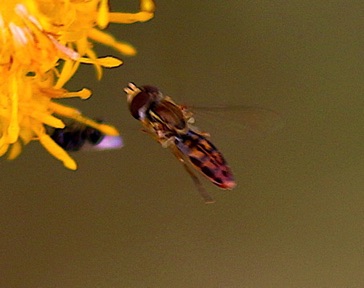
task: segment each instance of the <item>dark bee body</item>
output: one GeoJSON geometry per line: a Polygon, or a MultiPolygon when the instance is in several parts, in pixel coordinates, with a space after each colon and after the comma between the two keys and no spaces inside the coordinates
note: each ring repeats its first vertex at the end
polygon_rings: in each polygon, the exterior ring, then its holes
{"type": "Polygon", "coordinates": [[[104,136],[101,132],[91,127],[86,126],[78,123],[73,123],[69,125],[62,129],[55,129],[50,136],[57,144],[67,151],[78,151],[85,145],[86,141],[92,145],[97,145],[101,141],[104,136]]]}
{"type": "MultiPolygon", "coordinates": [[[[49,131],[50,137],[62,148],[67,151],[77,151],[85,149],[93,149],[97,150],[119,148],[122,146],[122,141],[120,136],[108,136],[104,134],[98,130],[94,128],[78,122],[72,121],[66,124],[65,128],[57,128],[49,131]]],[[[103,122],[98,120],[97,122],[101,123],[103,122]]]]}
{"type": "Polygon", "coordinates": [[[197,178],[191,170],[186,166],[185,159],[194,168],[209,179],[214,184],[223,189],[233,189],[236,185],[232,173],[223,156],[218,150],[205,136],[206,135],[189,126],[189,121],[192,117],[192,113],[186,111],[183,107],[176,104],[170,97],[162,95],[158,88],[151,86],[142,86],[140,89],[130,82],[129,85],[125,90],[128,98],[129,108],[133,117],[141,121],[146,132],[147,132],[164,147],[169,147],[175,155],[184,165],[187,171],[191,176],[197,185],[206,202],[213,202],[212,198],[205,191],[197,178]]]}

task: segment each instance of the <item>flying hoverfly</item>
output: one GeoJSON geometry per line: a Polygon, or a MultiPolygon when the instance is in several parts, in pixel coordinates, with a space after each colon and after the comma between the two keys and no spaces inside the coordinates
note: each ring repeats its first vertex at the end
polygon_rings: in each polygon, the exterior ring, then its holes
{"type": "Polygon", "coordinates": [[[146,86],[138,87],[130,82],[124,90],[127,95],[127,100],[131,115],[142,123],[144,130],[165,148],[170,148],[172,152],[182,164],[193,180],[197,187],[205,203],[214,203],[213,199],[204,188],[194,170],[205,176],[211,182],[222,189],[229,190],[233,189],[236,185],[232,172],[223,156],[219,151],[207,138],[209,134],[200,131],[191,124],[194,120],[192,112],[188,111],[185,107],[177,104],[168,96],[164,96],[159,89],[153,86],[146,86]]]}
{"type": "MultiPolygon", "coordinates": [[[[71,120],[69,121],[63,120],[66,122],[66,126],[63,128],[52,128],[48,127],[47,132],[54,141],[62,148],[67,151],[92,150],[104,150],[121,148],[123,145],[122,137],[118,136],[112,136],[103,134],[103,133],[95,128],[82,123],[71,120]]],[[[103,123],[100,119],[95,121],[99,123],[103,123]]]]}

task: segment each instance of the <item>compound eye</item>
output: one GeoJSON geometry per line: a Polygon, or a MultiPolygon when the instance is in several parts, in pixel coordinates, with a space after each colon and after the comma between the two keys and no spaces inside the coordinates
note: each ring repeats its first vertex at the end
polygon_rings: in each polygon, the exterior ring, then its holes
{"type": "Polygon", "coordinates": [[[149,85],[145,85],[141,87],[141,90],[146,92],[147,93],[153,94],[157,95],[161,93],[159,89],[157,87],[149,85]]]}
{"type": "Polygon", "coordinates": [[[129,105],[129,109],[131,114],[134,118],[139,120],[141,115],[140,116],[139,111],[141,111],[141,109],[145,111],[149,108],[148,106],[152,99],[152,95],[145,91],[141,91],[133,98],[129,105]]]}

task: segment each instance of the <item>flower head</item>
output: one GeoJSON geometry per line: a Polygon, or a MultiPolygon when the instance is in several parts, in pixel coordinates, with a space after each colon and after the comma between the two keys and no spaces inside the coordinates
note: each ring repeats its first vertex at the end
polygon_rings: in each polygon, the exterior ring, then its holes
{"type": "Polygon", "coordinates": [[[52,140],[45,129],[45,125],[56,128],[62,128],[66,125],[57,115],[75,120],[95,128],[108,135],[118,135],[118,131],[114,127],[96,122],[84,116],[76,109],[59,104],[55,100],[60,98],[77,97],[84,99],[90,97],[91,91],[85,89],[75,92],[69,92],[64,87],[65,83],[72,77],[81,63],[91,64],[95,66],[99,79],[102,75],[102,67],[117,67],[123,62],[115,57],[98,58],[92,48],[91,41],[95,41],[112,47],[122,54],[131,56],[136,53],[134,48],[129,44],[119,41],[102,31],[110,22],[125,23],[143,22],[153,18],[154,4],[152,0],[140,0],[141,11],[137,13],[114,13],[109,11],[108,1],[104,0],[8,0],[0,5],[0,73],[2,81],[0,83],[0,157],[8,152],[8,159],[13,159],[19,155],[23,146],[33,140],[38,140],[53,156],[62,161],[68,169],[77,169],[75,161],[60,147],[52,140]]]}

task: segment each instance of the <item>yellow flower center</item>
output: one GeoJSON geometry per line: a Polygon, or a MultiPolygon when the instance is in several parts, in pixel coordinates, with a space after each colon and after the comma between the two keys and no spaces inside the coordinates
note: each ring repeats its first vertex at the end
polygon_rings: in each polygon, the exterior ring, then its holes
{"type": "Polygon", "coordinates": [[[53,141],[47,133],[45,125],[55,128],[62,128],[66,125],[55,115],[69,118],[95,128],[108,135],[118,135],[118,131],[114,127],[96,122],[84,116],[76,109],[56,103],[53,99],[73,97],[88,98],[92,93],[86,89],[76,92],[69,92],[62,87],[73,76],[81,63],[91,64],[95,66],[99,79],[102,74],[102,67],[117,67],[123,63],[118,59],[113,57],[98,58],[92,47],[90,40],[98,42],[112,47],[123,54],[133,55],[137,52],[131,45],[117,40],[99,29],[105,28],[109,22],[122,23],[146,22],[153,17],[154,7],[154,2],[150,0],[140,0],[140,13],[117,13],[109,12],[108,0],[3,0],[0,6],[0,157],[8,152],[8,159],[13,159],[19,155],[23,146],[33,140],[38,140],[53,156],[62,161],[67,168],[76,170],[77,164],[64,150],[53,141]]]}

